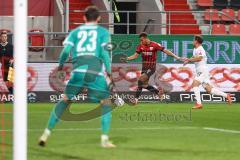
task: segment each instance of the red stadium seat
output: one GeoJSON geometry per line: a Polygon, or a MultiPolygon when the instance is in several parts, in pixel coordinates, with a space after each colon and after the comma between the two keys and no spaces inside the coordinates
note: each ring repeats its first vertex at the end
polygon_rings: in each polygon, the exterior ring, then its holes
{"type": "Polygon", "coordinates": [[[230,24],[229,33],[229,34],[234,35],[240,35],[240,24],[230,24]]]}
{"type": "Polygon", "coordinates": [[[222,11],[223,13],[221,17],[222,20],[225,21],[234,21],[235,17],[235,13],[233,9],[223,9],[222,11]]]}
{"type": "MultiPolygon", "coordinates": [[[[33,34],[29,35],[29,42],[31,46],[43,46],[45,45],[45,41],[44,34],[33,34]]],[[[33,47],[29,48],[30,51],[37,52],[43,51],[45,49],[42,47],[38,47],[32,48],[33,47]]],[[[34,33],[39,32],[43,32],[42,30],[38,29],[32,29],[34,30],[30,30],[30,32],[36,32],[34,33]]]]}
{"type": "Polygon", "coordinates": [[[223,35],[227,33],[226,30],[226,28],[224,24],[213,24],[212,27],[212,34],[215,35],[223,35]]]}
{"type": "Polygon", "coordinates": [[[213,1],[211,0],[198,0],[197,3],[198,6],[203,7],[212,7],[213,5],[213,1]]]}
{"type": "Polygon", "coordinates": [[[212,20],[213,21],[219,21],[220,19],[219,15],[218,14],[218,10],[214,9],[206,9],[204,15],[204,19],[208,21],[212,20]]]}

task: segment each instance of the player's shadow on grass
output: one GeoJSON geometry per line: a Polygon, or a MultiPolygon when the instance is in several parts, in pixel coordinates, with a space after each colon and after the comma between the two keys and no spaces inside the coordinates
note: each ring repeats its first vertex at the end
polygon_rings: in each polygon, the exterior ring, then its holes
{"type": "MultiPolygon", "coordinates": [[[[60,152],[56,152],[49,150],[49,148],[32,147],[28,147],[28,150],[32,150],[27,154],[35,155],[39,158],[37,159],[51,159],[52,156],[53,159],[64,160],[92,160],[90,159],[77,156],[70,155],[65,153],[60,152]],[[35,152],[30,152],[33,151],[35,152]]],[[[12,144],[5,144],[6,147],[12,147],[12,144]]],[[[30,156],[28,155],[28,157],[32,157],[30,156]]],[[[7,153],[6,154],[7,156],[7,153]]]]}
{"type": "Polygon", "coordinates": [[[128,142],[130,138],[125,137],[121,136],[113,136],[112,138],[114,141],[114,143],[119,144],[128,142]]]}
{"type": "MultiPolygon", "coordinates": [[[[72,155],[61,152],[57,152],[55,151],[49,150],[49,148],[32,147],[28,147],[28,148],[30,151],[31,149],[30,153],[28,154],[35,155],[40,158],[41,156],[44,159],[52,159],[50,158],[61,160],[93,160],[91,159],[72,155]],[[35,151],[33,152],[31,152],[31,151],[35,151]]],[[[31,157],[30,155],[29,157],[31,157]]]]}
{"type": "Polygon", "coordinates": [[[155,152],[170,153],[182,153],[186,151],[179,149],[170,149],[156,148],[142,147],[143,148],[140,147],[138,148],[133,148],[133,150],[135,150],[147,152],[155,152]]]}
{"type": "MultiPolygon", "coordinates": [[[[125,137],[121,136],[112,136],[112,139],[114,143],[118,144],[122,144],[128,142],[130,138],[125,137]]],[[[96,144],[97,141],[98,143],[99,139],[100,138],[92,138],[90,139],[89,139],[83,142],[83,144],[96,144]]]]}

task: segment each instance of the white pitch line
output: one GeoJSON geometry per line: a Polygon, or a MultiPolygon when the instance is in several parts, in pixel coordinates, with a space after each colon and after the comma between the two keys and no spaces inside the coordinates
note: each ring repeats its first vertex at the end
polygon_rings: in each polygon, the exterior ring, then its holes
{"type": "MultiPolygon", "coordinates": [[[[169,127],[153,128],[113,128],[110,130],[184,130],[199,129],[198,127],[182,126],[184,127],[169,127]]],[[[97,131],[102,129],[100,128],[66,128],[64,129],[54,129],[53,132],[58,131],[97,131]]],[[[28,132],[36,132],[43,131],[43,129],[28,129],[28,132]]],[[[0,130],[0,132],[12,132],[12,130],[10,129],[8,130],[0,130]]]]}
{"type": "Polygon", "coordinates": [[[240,134],[240,131],[236,130],[231,130],[219,128],[213,128],[205,127],[202,129],[206,130],[219,132],[232,133],[236,134],[240,134]]]}
{"type": "MultiPolygon", "coordinates": [[[[219,128],[214,128],[206,127],[202,128],[198,127],[184,126],[182,127],[160,127],[152,128],[148,127],[142,128],[113,128],[110,130],[123,130],[121,131],[127,130],[125,131],[134,130],[189,130],[200,129],[212,131],[228,133],[240,134],[240,131],[236,130],[231,130],[219,128]]],[[[102,129],[100,128],[64,128],[62,129],[55,129],[52,131],[57,132],[63,132],[80,131],[98,131],[102,129]]],[[[28,132],[38,132],[43,131],[43,129],[28,129],[28,132]]],[[[0,132],[12,132],[12,130],[10,129],[6,130],[0,130],[0,132]]]]}

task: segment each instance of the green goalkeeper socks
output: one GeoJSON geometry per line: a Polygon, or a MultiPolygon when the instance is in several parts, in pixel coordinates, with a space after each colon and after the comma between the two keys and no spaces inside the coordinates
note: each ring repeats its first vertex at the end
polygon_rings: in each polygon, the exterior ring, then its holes
{"type": "MultiPolygon", "coordinates": [[[[47,128],[50,130],[52,130],[58,122],[59,122],[60,118],[65,110],[68,106],[69,104],[62,100],[58,102],[56,106],[51,113],[47,128]]],[[[105,106],[102,106],[102,111],[101,122],[102,134],[106,134],[107,135],[109,133],[111,120],[111,107],[107,105],[103,105],[105,106]]]]}
{"type": "Polygon", "coordinates": [[[60,118],[65,110],[69,104],[70,103],[66,103],[66,102],[62,100],[58,102],[53,110],[50,115],[50,119],[49,119],[47,128],[50,130],[52,130],[59,121],[60,118]]]}
{"type": "Polygon", "coordinates": [[[103,105],[102,108],[101,124],[102,134],[108,135],[110,129],[111,117],[111,107],[107,105],[103,105]]]}

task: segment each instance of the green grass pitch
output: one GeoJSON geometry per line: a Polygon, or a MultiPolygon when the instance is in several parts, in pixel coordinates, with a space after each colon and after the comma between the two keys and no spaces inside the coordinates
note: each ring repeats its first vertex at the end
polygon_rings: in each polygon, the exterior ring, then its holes
{"type": "MultiPolygon", "coordinates": [[[[204,109],[191,111],[192,103],[183,103],[179,104],[173,103],[163,103],[153,104],[141,103],[135,107],[127,106],[113,110],[112,129],[110,135],[111,139],[118,147],[114,149],[104,149],[100,147],[100,122],[99,118],[86,122],[63,122],[59,123],[53,132],[45,148],[37,146],[38,139],[46,125],[50,112],[54,104],[29,104],[28,109],[28,159],[31,160],[120,160],[155,160],[159,159],[168,160],[240,160],[240,104],[234,104],[230,106],[224,104],[204,104],[204,109]]],[[[12,134],[10,125],[6,125],[5,128],[7,130],[5,138],[5,159],[12,159],[11,152],[12,142],[10,134],[12,134]]],[[[72,104],[72,112],[82,112],[93,108],[95,104],[72,104]]],[[[11,118],[12,114],[4,114],[5,121],[11,118]]],[[[10,109],[10,105],[5,105],[5,109],[10,109]]]]}

